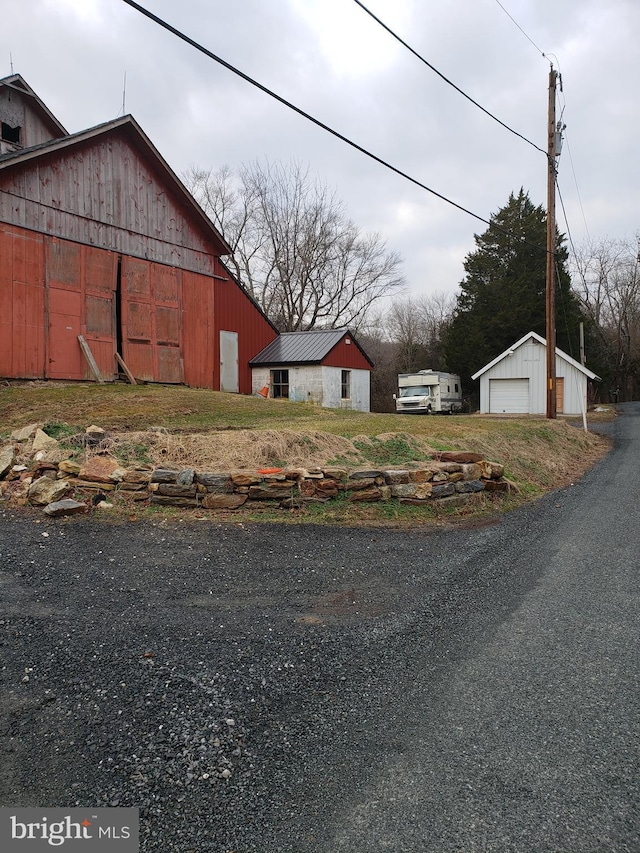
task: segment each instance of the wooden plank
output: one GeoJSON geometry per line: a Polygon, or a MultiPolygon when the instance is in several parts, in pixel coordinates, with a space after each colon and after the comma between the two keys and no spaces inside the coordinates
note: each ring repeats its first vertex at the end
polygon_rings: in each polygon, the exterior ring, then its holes
{"type": "Polygon", "coordinates": [[[114,354],[116,360],[125,373],[131,385],[137,385],[136,379],[129,369],[124,360],[118,352],[114,354]]]}
{"type": "Polygon", "coordinates": [[[98,383],[103,384],[104,381],[90,348],[86,341],[82,335],[78,335],[77,338],[83,353],[91,370],[93,373],[98,383]]]}

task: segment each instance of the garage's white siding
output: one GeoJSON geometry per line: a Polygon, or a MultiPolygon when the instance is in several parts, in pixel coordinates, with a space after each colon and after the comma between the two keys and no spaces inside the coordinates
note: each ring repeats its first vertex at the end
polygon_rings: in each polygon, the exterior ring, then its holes
{"type": "MultiPolygon", "coordinates": [[[[484,413],[517,413],[546,414],[546,343],[539,336],[531,333],[485,368],[480,377],[480,411],[484,413]],[[528,404],[524,408],[525,382],[527,387],[528,404]]],[[[579,415],[586,410],[588,378],[598,379],[594,374],[587,370],[561,351],[556,350],[556,377],[564,379],[564,414],[579,415]]]]}
{"type": "MultiPolygon", "coordinates": [[[[345,400],[341,398],[342,380],[342,368],[330,367],[320,365],[298,366],[288,366],[284,365],[277,368],[289,370],[289,400],[296,402],[305,402],[330,408],[345,408],[370,412],[370,370],[350,369],[350,398],[345,400]]],[[[257,393],[270,382],[270,367],[252,367],[252,393],[257,393]]]]}

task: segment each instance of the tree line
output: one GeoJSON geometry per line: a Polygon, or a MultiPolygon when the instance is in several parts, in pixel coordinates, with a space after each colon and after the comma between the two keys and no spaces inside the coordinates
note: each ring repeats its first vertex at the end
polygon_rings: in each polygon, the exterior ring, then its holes
{"type": "MultiPolygon", "coordinates": [[[[372,374],[372,410],[392,411],[397,374],[427,368],[458,373],[471,406],[477,405],[477,391],[470,376],[531,330],[545,337],[546,245],[546,211],[533,203],[523,188],[511,195],[483,233],[474,235],[475,247],[463,261],[464,276],[455,295],[429,287],[429,296],[407,296],[400,255],[389,249],[379,234],[365,233],[347,217],[339,197],[300,164],[264,163],[255,162],[234,173],[225,168],[214,172],[191,168],[184,181],[234,251],[227,261],[234,275],[280,331],[349,327],[355,332],[377,367],[372,374]]],[[[556,322],[557,346],[580,361],[580,328],[583,324],[587,366],[603,379],[596,388],[597,399],[603,401],[637,399],[640,382],[640,289],[638,241],[608,239],[583,245],[570,260],[565,235],[556,233],[556,322]]]]}

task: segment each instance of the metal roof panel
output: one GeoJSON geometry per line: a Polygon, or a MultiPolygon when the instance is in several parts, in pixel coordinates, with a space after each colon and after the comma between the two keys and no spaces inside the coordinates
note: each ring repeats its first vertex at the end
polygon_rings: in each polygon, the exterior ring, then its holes
{"type": "Polygon", "coordinates": [[[320,363],[342,339],[346,334],[350,334],[347,328],[319,330],[312,330],[301,332],[287,332],[283,333],[250,361],[250,364],[256,365],[261,364],[266,365],[302,363],[320,363]]]}

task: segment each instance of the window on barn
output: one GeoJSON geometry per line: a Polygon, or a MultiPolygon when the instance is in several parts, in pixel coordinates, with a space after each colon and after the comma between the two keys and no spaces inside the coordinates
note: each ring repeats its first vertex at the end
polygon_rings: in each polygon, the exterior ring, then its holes
{"type": "Polygon", "coordinates": [[[278,369],[276,370],[271,370],[271,396],[274,398],[289,398],[289,373],[288,369],[278,369]]]}
{"type": "Polygon", "coordinates": [[[350,386],[350,375],[351,371],[347,370],[341,370],[341,399],[350,399],[351,395],[350,386]]]}
{"type": "Polygon", "coordinates": [[[1,124],[1,137],[4,141],[16,144],[20,144],[20,135],[21,127],[13,127],[3,121],[1,124]]]}

